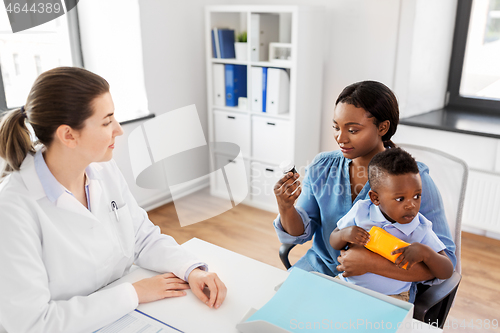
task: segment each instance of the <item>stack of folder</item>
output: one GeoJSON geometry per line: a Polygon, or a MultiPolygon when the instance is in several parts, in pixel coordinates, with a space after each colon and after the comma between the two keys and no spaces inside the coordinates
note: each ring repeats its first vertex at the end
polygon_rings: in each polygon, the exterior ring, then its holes
{"type": "Polygon", "coordinates": [[[219,64],[213,64],[214,94],[213,98],[214,100],[214,105],[219,106],[237,107],[239,97],[247,97],[247,69],[245,65],[219,64]]]}
{"type": "Polygon", "coordinates": [[[251,73],[252,77],[252,99],[251,101],[252,111],[257,112],[264,112],[270,114],[278,114],[287,113],[289,109],[290,80],[287,72],[283,69],[278,68],[256,67],[252,67],[251,73]]]}
{"type": "Polygon", "coordinates": [[[235,50],[234,46],[235,40],[235,31],[230,29],[222,29],[214,28],[212,31],[212,40],[213,58],[217,58],[230,59],[235,58],[235,50]]]}

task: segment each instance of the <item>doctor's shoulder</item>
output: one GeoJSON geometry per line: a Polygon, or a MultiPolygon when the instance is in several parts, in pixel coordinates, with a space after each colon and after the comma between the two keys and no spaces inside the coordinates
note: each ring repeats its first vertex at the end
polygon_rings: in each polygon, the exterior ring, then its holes
{"type": "Polygon", "coordinates": [[[38,205],[35,197],[30,193],[19,172],[16,171],[3,178],[0,184],[0,220],[4,220],[7,216],[19,219],[21,215],[30,216],[36,216],[36,208],[38,205]]]}
{"type": "Polygon", "coordinates": [[[24,182],[19,171],[15,171],[5,176],[5,177],[0,180],[0,203],[5,202],[12,202],[15,198],[19,198],[19,196],[29,196],[29,192],[27,187],[24,182]]]}

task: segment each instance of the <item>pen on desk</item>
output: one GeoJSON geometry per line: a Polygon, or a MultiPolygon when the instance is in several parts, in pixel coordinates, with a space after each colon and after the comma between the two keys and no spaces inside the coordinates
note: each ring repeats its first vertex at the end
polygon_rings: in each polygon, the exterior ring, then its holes
{"type": "Polygon", "coordinates": [[[111,206],[112,210],[114,213],[117,221],[119,222],[118,208],[116,203],[115,201],[111,201],[111,206]]]}

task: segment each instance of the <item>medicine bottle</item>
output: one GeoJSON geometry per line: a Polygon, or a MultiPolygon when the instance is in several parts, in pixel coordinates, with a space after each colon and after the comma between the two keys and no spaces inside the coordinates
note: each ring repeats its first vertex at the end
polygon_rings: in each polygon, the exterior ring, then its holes
{"type": "Polygon", "coordinates": [[[292,172],[293,174],[297,173],[294,163],[290,160],[286,160],[282,162],[281,162],[279,166],[283,173],[283,174],[287,174],[288,172],[292,172]]]}

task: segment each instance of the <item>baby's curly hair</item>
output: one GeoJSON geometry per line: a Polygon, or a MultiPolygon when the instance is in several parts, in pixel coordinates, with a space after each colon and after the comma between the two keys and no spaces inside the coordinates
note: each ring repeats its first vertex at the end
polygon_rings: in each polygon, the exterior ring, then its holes
{"type": "Polygon", "coordinates": [[[409,173],[418,174],[419,172],[418,166],[414,158],[406,151],[400,148],[391,148],[375,155],[370,162],[368,168],[368,179],[371,189],[374,190],[379,187],[383,176],[388,175],[400,175],[409,173]]]}

